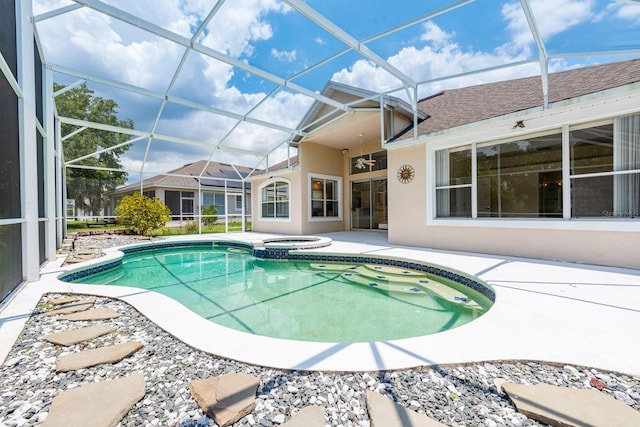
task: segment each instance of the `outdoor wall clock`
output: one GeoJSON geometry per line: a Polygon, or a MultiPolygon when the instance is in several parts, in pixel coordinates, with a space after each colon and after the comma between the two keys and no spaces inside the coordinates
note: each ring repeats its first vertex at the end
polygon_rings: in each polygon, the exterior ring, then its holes
{"type": "Polygon", "coordinates": [[[405,184],[410,182],[414,179],[415,171],[413,167],[405,164],[399,168],[397,173],[397,177],[400,182],[405,184]]]}

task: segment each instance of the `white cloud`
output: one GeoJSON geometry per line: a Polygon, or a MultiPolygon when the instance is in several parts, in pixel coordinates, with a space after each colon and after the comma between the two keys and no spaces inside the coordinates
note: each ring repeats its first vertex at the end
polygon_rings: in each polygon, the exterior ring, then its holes
{"type": "Polygon", "coordinates": [[[636,24],[640,25],[640,3],[635,4],[618,2],[608,5],[607,10],[612,12],[616,17],[621,19],[630,21],[636,24]]]}
{"type": "MultiPolygon", "coordinates": [[[[528,50],[523,50],[519,52],[508,53],[505,49],[499,48],[492,52],[485,52],[462,49],[454,39],[454,34],[443,30],[433,22],[428,22],[423,25],[424,32],[421,39],[429,43],[421,47],[411,46],[403,48],[396,54],[388,58],[388,62],[411,77],[418,82],[425,81],[522,60],[528,58],[528,50]]],[[[332,79],[343,83],[376,91],[384,91],[400,87],[400,82],[392,76],[369,61],[361,60],[355,63],[348,69],[340,70],[333,75],[332,79]]],[[[446,82],[435,83],[420,87],[420,96],[428,95],[438,91],[445,87],[459,87],[494,80],[518,77],[534,73],[536,69],[534,65],[529,67],[521,67],[496,71],[488,75],[473,75],[446,82]]],[[[397,95],[405,97],[401,92],[397,95]]]]}
{"type": "MultiPolygon", "coordinates": [[[[519,3],[510,2],[502,6],[502,13],[511,41],[500,46],[491,51],[478,51],[471,48],[462,48],[456,39],[456,33],[442,28],[432,21],[424,23],[420,41],[425,42],[423,46],[408,46],[388,58],[388,62],[408,75],[418,82],[430,80],[530,59],[535,48],[528,23],[519,3]]],[[[531,0],[531,6],[534,14],[545,19],[538,19],[537,23],[543,39],[547,40],[566,29],[595,18],[593,0],[559,0],[555,1],[531,0]]],[[[389,74],[369,61],[359,60],[350,67],[334,73],[332,79],[343,83],[374,90],[384,91],[400,87],[400,82],[389,74]]],[[[448,87],[459,87],[532,75],[539,72],[539,66],[535,63],[529,65],[507,68],[434,83],[420,87],[420,96],[431,94],[448,87]]],[[[561,67],[563,63],[555,61],[549,68],[561,67]]],[[[401,91],[397,96],[404,96],[401,91]]]]}
{"type": "Polygon", "coordinates": [[[314,41],[319,45],[323,45],[327,44],[325,40],[324,40],[320,37],[319,36],[314,39],[314,41]]]}
{"type": "MultiPolygon", "coordinates": [[[[532,0],[530,3],[533,14],[536,19],[536,23],[542,39],[546,41],[569,28],[595,18],[594,7],[595,0],[556,0],[552,1],[538,0],[532,0]]],[[[507,21],[507,28],[512,35],[512,42],[515,49],[521,49],[534,41],[525,15],[519,2],[503,4],[502,11],[503,18],[507,21]]]]}
{"type": "Polygon", "coordinates": [[[423,25],[424,33],[421,35],[420,40],[432,43],[435,47],[439,47],[446,46],[455,36],[454,32],[449,33],[443,30],[434,23],[432,21],[428,21],[423,25]]]}
{"type": "Polygon", "coordinates": [[[270,53],[272,57],[282,61],[288,62],[292,62],[296,60],[297,53],[296,49],[293,49],[289,51],[281,51],[277,49],[273,48],[272,48],[270,53]]]}

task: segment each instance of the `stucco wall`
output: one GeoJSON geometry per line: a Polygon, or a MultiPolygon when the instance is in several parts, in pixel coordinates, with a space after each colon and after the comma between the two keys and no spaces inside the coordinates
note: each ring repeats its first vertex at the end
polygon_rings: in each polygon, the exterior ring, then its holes
{"type": "Polygon", "coordinates": [[[302,234],[314,234],[339,231],[345,230],[345,212],[344,208],[348,202],[348,197],[344,190],[344,177],[341,190],[342,194],[342,219],[320,220],[309,220],[309,202],[310,197],[309,188],[309,174],[329,175],[330,176],[341,177],[345,176],[345,168],[348,163],[348,155],[343,154],[341,150],[334,149],[309,142],[301,144],[299,154],[301,162],[301,198],[299,206],[295,208],[300,210],[302,229],[302,234]]]}
{"type": "Polygon", "coordinates": [[[252,230],[258,232],[266,232],[297,235],[302,234],[301,221],[301,216],[297,210],[301,204],[300,199],[301,190],[300,185],[300,172],[297,170],[266,177],[252,181],[252,188],[254,195],[251,200],[252,206],[252,230]],[[260,219],[261,207],[260,203],[261,199],[261,186],[267,182],[272,182],[276,180],[284,180],[289,182],[290,186],[290,215],[289,219],[260,219]]]}
{"type": "Polygon", "coordinates": [[[389,241],[395,243],[403,243],[409,240],[413,241],[412,245],[419,246],[428,246],[423,243],[417,243],[425,240],[426,228],[426,175],[425,144],[414,146],[388,152],[388,179],[389,241]],[[397,179],[397,170],[405,164],[412,166],[416,172],[411,182],[404,184],[397,179]]]}

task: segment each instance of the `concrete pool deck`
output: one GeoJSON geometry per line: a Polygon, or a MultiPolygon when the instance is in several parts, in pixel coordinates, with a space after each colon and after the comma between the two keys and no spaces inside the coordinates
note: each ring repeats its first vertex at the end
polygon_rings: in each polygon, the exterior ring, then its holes
{"type": "MultiPolygon", "coordinates": [[[[193,313],[168,297],[148,291],[124,287],[74,284],[59,281],[55,278],[68,267],[60,268],[62,258],[43,267],[40,281],[25,284],[0,311],[0,360],[4,361],[30,314],[43,294],[50,292],[72,292],[118,298],[127,302],[168,332],[194,347],[217,355],[259,365],[287,369],[338,371],[369,371],[405,368],[426,365],[465,363],[498,360],[534,360],[592,367],[640,376],[640,337],[636,325],[640,324],[640,270],[636,270],[415,248],[389,244],[385,233],[365,232],[341,232],[321,235],[333,239],[332,245],[312,251],[390,256],[438,264],[474,275],[491,285],[496,293],[496,302],[487,314],[464,326],[445,332],[422,337],[374,343],[311,343],[268,338],[243,333],[216,325],[193,313]]],[[[276,236],[262,233],[230,233],[189,237],[194,239],[254,241],[276,236]]]]}

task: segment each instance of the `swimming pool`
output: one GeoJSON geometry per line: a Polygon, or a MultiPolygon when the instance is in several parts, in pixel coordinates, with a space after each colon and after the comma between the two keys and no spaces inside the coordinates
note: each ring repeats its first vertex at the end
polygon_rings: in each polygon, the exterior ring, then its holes
{"type": "Polygon", "coordinates": [[[204,318],[223,326],[258,335],[302,341],[327,342],[367,342],[392,340],[427,335],[461,326],[484,314],[492,304],[491,296],[451,279],[472,280],[433,266],[420,265],[421,271],[391,260],[333,255],[314,255],[290,254],[282,248],[264,253],[247,246],[204,242],[189,245],[154,245],[129,249],[122,259],[99,268],[76,271],[65,275],[62,280],[88,284],[107,284],[136,287],[161,293],[174,299],[204,318]]]}

